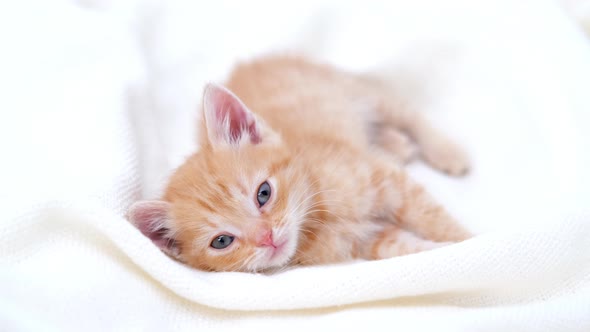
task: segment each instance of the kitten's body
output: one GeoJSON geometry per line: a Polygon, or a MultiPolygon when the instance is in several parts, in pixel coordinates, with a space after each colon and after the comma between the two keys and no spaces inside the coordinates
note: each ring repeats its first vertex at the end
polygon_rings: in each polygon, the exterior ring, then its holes
{"type": "Polygon", "coordinates": [[[237,67],[226,85],[235,95],[218,86],[209,86],[205,91],[200,151],[191,157],[173,175],[162,201],[137,203],[130,211],[130,219],[163,250],[192,266],[207,270],[229,270],[256,271],[296,264],[315,264],[340,262],[356,258],[379,259],[433,248],[468,237],[468,233],[459,225],[417,185],[411,181],[400,166],[415,153],[414,141],[423,157],[435,167],[457,176],[466,171],[467,161],[458,148],[430,126],[419,114],[401,108],[386,87],[371,79],[342,72],[298,58],[271,57],[237,67]],[[267,203],[257,204],[256,191],[267,180],[273,193],[267,203]],[[233,241],[226,249],[214,249],[211,242],[221,234],[230,234],[233,241]]]}

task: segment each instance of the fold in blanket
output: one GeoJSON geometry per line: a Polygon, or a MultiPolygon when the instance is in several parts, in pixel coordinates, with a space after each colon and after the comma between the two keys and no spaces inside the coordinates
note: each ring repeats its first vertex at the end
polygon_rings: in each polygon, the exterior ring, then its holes
{"type": "MultiPolygon", "coordinates": [[[[384,260],[340,265],[299,268],[272,275],[237,273],[209,273],[191,269],[170,259],[158,250],[132,226],[120,217],[97,207],[82,209],[69,207],[65,204],[54,203],[4,227],[0,247],[2,269],[3,307],[15,304],[26,305],[30,317],[47,317],[83,322],[80,317],[70,315],[71,311],[90,313],[95,309],[114,306],[123,314],[135,314],[144,303],[157,300],[160,314],[188,315],[172,308],[188,303],[198,304],[198,312],[205,314],[211,307],[227,310],[266,312],[277,311],[276,316],[287,310],[297,310],[290,315],[309,316],[318,310],[361,304],[397,306],[407,304],[427,306],[452,307],[461,312],[463,319],[518,308],[520,314],[542,321],[546,311],[539,311],[540,304],[556,307],[565,300],[571,301],[568,310],[555,310],[553,320],[572,319],[576,322],[587,322],[587,297],[590,293],[590,238],[589,215],[561,219],[551,227],[527,232],[504,232],[482,236],[438,250],[384,260]]],[[[246,317],[251,314],[234,312],[234,317],[246,317]]],[[[88,321],[97,323],[103,318],[99,315],[88,321]]],[[[157,320],[160,316],[141,318],[149,321],[157,320]]]]}

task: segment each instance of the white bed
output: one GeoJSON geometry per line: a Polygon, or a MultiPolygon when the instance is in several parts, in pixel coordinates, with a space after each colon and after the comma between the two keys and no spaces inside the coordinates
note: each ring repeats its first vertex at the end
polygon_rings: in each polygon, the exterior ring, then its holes
{"type": "Polygon", "coordinates": [[[281,329],[370,329],[460,331],[590,331],[590,45],[582,29],[557,3],[550,1],[438,1],[434,0],[365,2],[304,0],[291,3],[223,1],[196,2],[145,0],[113,1],[104,0],[68,1],[25,0],[0,5],[0,91],[0,150],[3,156],[0,182],[0,331],[132,331],[281,329]],[[450,179],[419,163],[410,165],[411,172],[468,227],[478,235],[469,241],[434,251],[380,261],[294,269],[274,276],[233,273],[207,273],[191,270],[167,258],[122,217],[128,205],[139,198],[157,198],[168,173],[195,149],[194,129],[203,83],[222,80],[235,61],[271,51],[297,51],[350,70],[372,72],[390,81],[414,105],[467,147],[473,159],[473,172],[464,179],[450,179]]]}

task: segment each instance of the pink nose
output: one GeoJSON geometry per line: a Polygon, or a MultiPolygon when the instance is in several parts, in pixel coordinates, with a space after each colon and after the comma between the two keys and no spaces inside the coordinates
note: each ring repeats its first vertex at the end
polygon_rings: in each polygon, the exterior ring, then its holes
{"type": "Polygon", "coordinates": [[[259,246],[271,246],[276,248],[276,245],[274,244],[272,231],[271,229],[263,231],[259,234],[258,241],[257,241],[259,246]]]}

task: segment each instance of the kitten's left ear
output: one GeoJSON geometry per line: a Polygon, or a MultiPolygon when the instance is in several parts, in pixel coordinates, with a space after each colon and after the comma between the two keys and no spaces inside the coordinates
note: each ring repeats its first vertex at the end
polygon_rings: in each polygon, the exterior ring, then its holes
{"type": "Polygon", "coordinates": [[[266,127],[264,123],[253,114],[239,98],[223,86],[210,83],[204,89],[203,104],[204,118],[207,135],[209,142],[214,146],[224,145],[237,146],[248,143],[253,144],[267,143],[277,139],[276,134],[266,127]]]}
{"type": "Polygon", "coordinates": [[[162,201],[140,201],[135,203],[130,207],[126,216],[129,221],[136,227],[158,247],[163,251],[169,255],[178,258],[180,251],[179,245],[174,238],[171,228],[170,207],[170,203],[162,201]]]}

